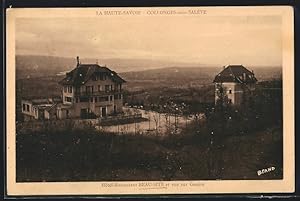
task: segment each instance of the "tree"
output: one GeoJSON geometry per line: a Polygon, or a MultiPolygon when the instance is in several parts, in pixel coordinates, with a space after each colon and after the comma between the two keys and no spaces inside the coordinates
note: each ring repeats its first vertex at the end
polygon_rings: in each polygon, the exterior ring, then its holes
{"type": "Polygon", "coordinates": [[[216,84],[216,95],[217,97],[215,107],[212,112],[207,119],[207,128],[208,126],[210,136],[209,155],[214,156],[208,158],[210,166],[209,174],[215,177],[221,177],[223,162],[223,158],[222,154],[223,152],[224,142],[227,132],[226,128],[228,119],[231,119],[232,108],[229,102],[227,97],[226,92],[222,84],[216,84]]]}

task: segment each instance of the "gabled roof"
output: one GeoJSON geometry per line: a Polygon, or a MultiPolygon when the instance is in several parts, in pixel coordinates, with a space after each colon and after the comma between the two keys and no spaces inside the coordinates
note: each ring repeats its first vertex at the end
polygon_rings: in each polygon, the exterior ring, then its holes
{"type": "Polygon", "coordinates": [[[257,80],[254,75],[255,74],[244,67],[245,66],[239,65],[229,65],[222,70],[219,74],[215,76],[215,78],[213,82],[221,82],[219,83],[226,82],[245,83],[253,83],[257,82],[257,80]]]}
{"type": "Polygon", "coordinates": [[[91,80],[92,75],[97,74],[105,74],[111,78],[114,82],[121,83],[125,82],[125,80],[124,80],[115,72],[106,67],[99,66],[98,64],[79,64],[76,68],[71,71],[67,73],[65,78],[59,82],[60,84],[65,85],[73,85],[77,86],[85,84],[90,78],[91,80]]]}

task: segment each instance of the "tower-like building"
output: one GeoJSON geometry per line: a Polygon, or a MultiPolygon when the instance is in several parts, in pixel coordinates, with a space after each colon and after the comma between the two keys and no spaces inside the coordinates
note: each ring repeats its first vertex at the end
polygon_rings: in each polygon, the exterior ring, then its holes
{"type": "Polygon", "coordinates": [[[257,80],[255,77],[254,73],[245,68],[244,66],[240,65],[229,65],[224,67],[224,68],[220,73],[216,75],[214,80],[215,86],[215,102],[217,102],[220,97],[219,96],[220,94],[218,90],[223,90],[223,95],[225,95],[229,103],[233,104],[234,105],[240,105],[243,101],[247,94],[251,93],[255,88],[255,87],[257,80]]]}

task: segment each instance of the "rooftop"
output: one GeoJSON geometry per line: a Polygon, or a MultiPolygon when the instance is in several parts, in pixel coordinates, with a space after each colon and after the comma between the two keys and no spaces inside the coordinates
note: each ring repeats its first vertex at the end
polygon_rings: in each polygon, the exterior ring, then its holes
{"type": "Polygon", "coordinates": [[[214,81],[212,82],[226,82],[245,83],[253,83],[257,82],[257,80],[254,75],[254,73],[250,71],[242,65],[227,65],[217,76],[216,74],[214,81]]]}
{"type": "Polygon", "coordinates": [[[59,82],[60,84],[65,85],[72,85],[79,86],[85,84],[93,75],[98,74],[104,74],[110,77],[114,82],[121,83],[125,82],[117,73],[113,71],[106,67],[100,66],[97,64],[78,64],[76,68],[75,68],[71,71],[67,73],[65,78],[59,82]]]}

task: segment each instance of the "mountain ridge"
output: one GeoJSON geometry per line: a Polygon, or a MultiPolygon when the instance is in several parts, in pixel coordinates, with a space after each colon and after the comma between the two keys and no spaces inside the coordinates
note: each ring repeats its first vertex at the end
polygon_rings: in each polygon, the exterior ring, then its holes
{"type": "MultiPolygon", "coordinates": [[[[161,61],[146,59],[121,59],[118,58],[114,59],[106,59],[98,60],[99,65],[106,66],[115,71],[122,74],[129,75],[134,72],[136,75],[141,74],[137,72],[154,74],[165,73],[176,73],[176,71],[180,72],[179,74],[185,71],[205,71],[202,73],[210,75],[217,73],[222,70],[222,66],[190,63],[171,62],[161,61]]],[[[75,67],[77,62],[76,58],[64,57],[51,56],[39,55],[16,55],[16,71],[17,79],[33,77],[64,75],[66,72],[70,71],[75,67]]],[[[82,63],[97,63],[97,59],[87,58],[80,59],[82,63]]],[[[255,71],[261,69],[254,67],[249,67],[255,71]]],[[[279,68],[275,71],[280,71],[279,68]]]]}

